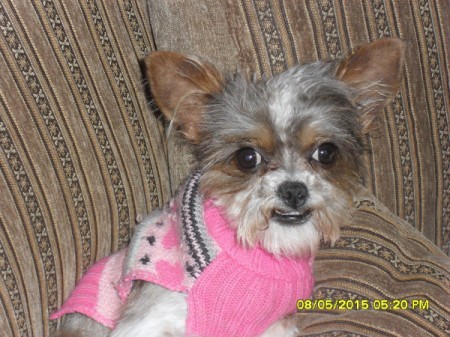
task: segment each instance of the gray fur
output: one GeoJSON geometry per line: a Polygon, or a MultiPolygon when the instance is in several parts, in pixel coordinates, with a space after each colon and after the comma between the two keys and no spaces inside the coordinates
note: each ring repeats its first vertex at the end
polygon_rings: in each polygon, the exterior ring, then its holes
{"type": "Polygon", "coordinates": [[[353,103],[357,93],[333,76],[334,64],[319,62],[294,67],[270,79],[263,79],[249,82],[240,75],[236,75],[227,81],[222,92],[212,97],[210,101],[200,127],[204,136],[203,141],[197,150],[198,158],[201,162],[203,167],[208,168],[221,161],[227,160],[237,149],[242,144],[229,142],[229,138],[245,138],[245,135],[263,126],[273,129],[278,138],[280,147],[293,138],[296,132],[313,122],[319,124],[325,134],[332,136],[332,140],[342,147],[348,150],[346,154],[350,155],[356,163],[362,151],[361,126],[359,120],[361,113],[360,108],[353,103]],[[279,111],[280,107],[285,107],[284,111],[279,111]]]}

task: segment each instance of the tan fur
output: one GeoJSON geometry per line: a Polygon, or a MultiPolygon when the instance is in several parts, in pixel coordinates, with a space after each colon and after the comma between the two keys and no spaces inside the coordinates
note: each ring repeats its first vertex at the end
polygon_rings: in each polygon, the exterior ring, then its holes
{"type": "Polygon", "coordinates": [[[220,91],[222,84],[222,80],[221,76],[214,67],[203,63],[193,58],[188,58],[173,52],[165,51],[158,51],[149,55],[146,60],[147,72],[153,96],[156,103],[166,118],[174,123],[177,128],[180,129],[187,139],[194,143],[199,143],[199,136],[197,126],[200,122],[203,109],[209,95],[220,91]]]}
{"type": "Polygon", "coordinates": [[[375,117],[377,112],[385,106],[395,95],[398,91],[401,83],[405,61],[405,43],[399,39],[395,38],[388,38],[386,39],[378,40],[363,46],[359,47],[356,51],[341,62],[336,71],[336,77],[340,79],[350,86],[359,90],[360,92],[356,99],[356,104],[366,105],[364,114],[362,116],[364,132],[370,131],[373,126],[372,122],[375,117]]]}

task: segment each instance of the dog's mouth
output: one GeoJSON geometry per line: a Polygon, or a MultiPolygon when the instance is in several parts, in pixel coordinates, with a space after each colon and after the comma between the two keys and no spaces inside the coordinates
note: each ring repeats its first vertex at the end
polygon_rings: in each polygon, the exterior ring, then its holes
{"type": "Polygon", "coordinates": [[[295,225],[300,225],[304,223],[311,217],[312,213],[312,211],[308,209],[302,212],[298,211],[286,211],[278,209],[275,209],[272,213],[272,219],[276,221],[278,223],[282,225],[286,225],[290,226],[295,225]]]}

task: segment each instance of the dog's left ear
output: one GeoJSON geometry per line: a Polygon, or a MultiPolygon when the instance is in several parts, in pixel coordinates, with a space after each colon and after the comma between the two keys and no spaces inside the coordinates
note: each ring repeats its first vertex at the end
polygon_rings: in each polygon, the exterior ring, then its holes
{"type": "Polygon", "coordinates": [[[223,82],[221,75],[215,68],[210,65],[193,58],[187,57],[174,52],[166,51],[159,51],[149,54],[145,60],[147,73],[153,97],[157,105],[167,120],[171,121],[184,136],[186,139],[195,144],[199,143],[201,139],[200,121],[205,110],[205,106],[212,94],[219,92],[222,88],[223,82]]]}
{"type": "Polygon", "coordinates": [[[392,99],[396,94],[400,86],[402,77],[405,60],[405,45],[400,39],[394,38],[388,38],[386,39],[378,40],[360,47],[351,55],[344,59],[337,68],[336,77],[346,83],[347,85],[356,89],[355,103],[361,107],[361,120],[364,132],[368,132],[372,128],[372,123],[378,112],[382,110],[392,99]]]}

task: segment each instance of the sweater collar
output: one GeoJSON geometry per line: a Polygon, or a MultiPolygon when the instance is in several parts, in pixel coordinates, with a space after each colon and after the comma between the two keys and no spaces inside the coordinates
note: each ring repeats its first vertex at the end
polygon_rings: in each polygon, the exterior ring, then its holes
{"type": "Polygon", "coordinates": [[[257,246],[250,248],[243,247],[237,240],[236,231],[227,218],[223,209],[215,204],[214,199],[203,200],[199,187],[202,172],[198,169],[188,179],[182,191],[181,208],[180,213],[183,231],[183,237],[195,262],[193,271],[197,277],[215,257],[218,253],[217,246],[240,264],[260,273],[276,278],[302,278],[312,273],[310,258],[298,257],[278,257],[257,246]]]}

